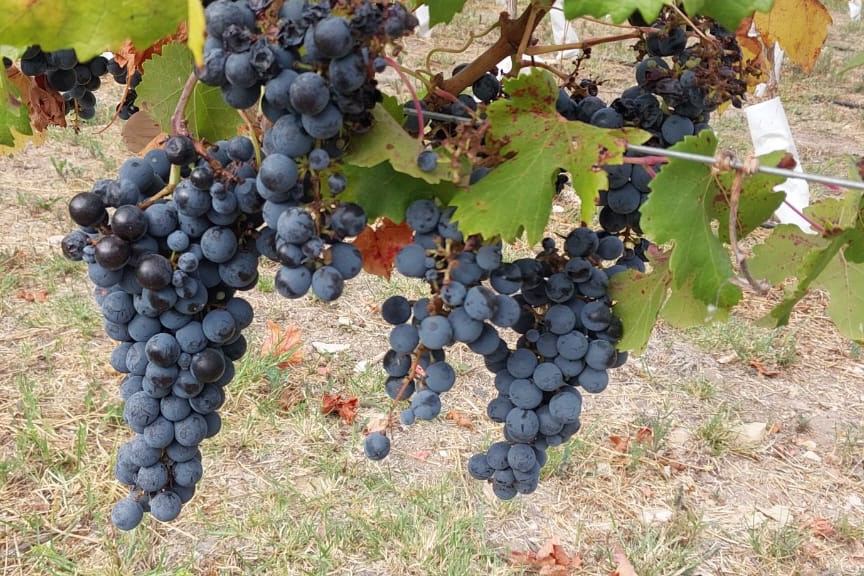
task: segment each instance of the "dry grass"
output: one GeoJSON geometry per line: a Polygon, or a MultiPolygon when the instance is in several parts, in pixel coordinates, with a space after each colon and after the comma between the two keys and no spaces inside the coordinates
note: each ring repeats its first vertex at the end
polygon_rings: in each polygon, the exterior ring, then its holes
{"type": "MultiPolygon", "coordinates": [[[[447,405],[471,416],[473,431],[442,420],[395,431],[392,457],[377,465],[362,457],[363,426],[389,409],[373,359],[385,351],[387,329],[374,312],[377,302],[395,292],[420,293],[416,284],[361,276],[336,305],[282,300],[272,292],[272,281],[249,294],[258,315],[249,332],[251,352],[242,362],[223,411],[224,431],[204,445],[205,478],[178,522],[163,525],[149,518],[134,533],[117,533],[106,518],[112,503],[124,494],[111,474],[116,450],[129,434],[121,422],[116,376],[106,362],[112,345],[103,335],[84,271],[62,260],[56,243],[68,227],[63,202],[123,161],[116,127],[102,135],[53,133],[46,145],[0,161],[0,374],[0,565],[4,575],[253,574],[460,575],[521,573],[506,562],[510,550],[536,549],[554,535],[585,563],[579,574],[610,574],[614,547],[621,545],[641,575],[864,575],[864,366],[860,347],[839,337],[825,317],[825,298],[817,293],[805,300],[787,330],[765,332],[748,321],[764,313],[772,299],[751,298],[727,325],[682,332],[659,326],[647,351],[619,370],[606,393],[586,399],[583,431],[567,445],[551,451],[538,492],[503,503],[465,473],[464,460],[497,439],[500,432],[485,420],[485,404],[494,392],[482,365],[466,350],[457,347],[451,355],[461,375],[458,390],[446,396],[447,405]],[[306,361],[283,372],[258,354],[266,320],[301,326],[307,345],[306,361]],[[349,426],[319,412],[324,392],[361,397],[358,422],[349,426]],[[767,434],[755,442],[743,442],[736,432],[741,423],[766,422],[767,434]],[[327,356],[313,351],[310,341],[349,345],[346,351],[327,356]],[[762,377],[749,364],[754,359],[779,373],[773,378],[762,377]],[[47,289],[47,301],[29,303],[19,295],[47,289]],[[612,436],[632,438],[625,452],[615,449],[612,436]],[[817,519],[829,520],[830,534],[813,528],[817,519]],[[634,436],[647,427],[651,440],[639,445],[634,436]]],[[[789,69],[784,97],[807,169],[839,173],[848,153],[864,148],[864,125],[859,112],[830,103],[859,89],[854,74],[839,82],[830,71],[843,59],[849,26],[839,11],[829,50],[812,78],[789,69]]],[[[628,75],[625,49],[597,50],[591,68],[603,71],[610,95],[628,75]]],[[[729,145],[747,149],[742,114],[732,111],[718,121],[729,145]]],[[[462,18],[445,33],[457,38],[481,27],[478,16],[462,18]]],[[[457,62],[453,55],[441,55],[442,70],[457,62]]],[[[565,227],[564,212],[550,224],[565,227]]],[[[496,10],[481,15],[485,26],[496,10]]]]}

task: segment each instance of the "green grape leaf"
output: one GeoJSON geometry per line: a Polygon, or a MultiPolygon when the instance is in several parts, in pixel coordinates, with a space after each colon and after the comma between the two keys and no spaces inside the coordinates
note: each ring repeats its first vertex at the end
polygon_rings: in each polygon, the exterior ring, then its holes
{"type": "MultiPolygon", "coordinates": [[[[171,119],[185,84],[193,67],[193,59],[191,51],[183,44],[174,41],[164,47],[161,55],[155,55],[144,63],[144,72],[142,81],[137,89],[138,99],[147,109],[149,113],[160,125],[165,132],[172,133],[171,119]]],[[[195,137],[213,142],[235,136],[238,128],[243,122],[237,111],[223,101],[219,87],[210,87],[199,82],[195,86],[187,106],[185,115],[190,133],[195,137]]]]}
{"type": "MultiPolygon", "coordinates": [[[[784,192],[774,192],[773,187],[785,181],[784,177],[770,175],[762,173],[744,178],[740,195],[737,217],[737,238],[741,240],[756,229],[773,215],[777,208],[781,206],[785,197],[784,192]]],[[[729,243],[729,224],[731,191],[735,177],[735,172],[726,172],[717,176],[722,193],[714,197],[714,209],[720,224],[718,230],[720,240],[725,243],[729,243]]],[[[779,151],[759,158],[760,164],[766,166],[776,166],[780,159],[785,156],[785,152],[779,151]]]]}
{"type": "Polygon", "coordinates": [[[645,350],[660,312],[663,307],[671,280],[668,268],[668,257],[659,253],[651,258],[652,269],[651,273],[641,273],[635,270],[630,270],[617,274],[610,280],[609,293],[614,303],[614,312],[622,322],[624,329],[623,337],[617,344],[618,349],[631,350],[638,354],[645,350]]]}
{"type": "Polygon", "coordinates": [[[813,204],[806,209],[805,213],[810,220],[830,233],[835,232],[839,229],[844,229],[852,227],[859,221],[862,199],[862,191],[850,191],[842,198],[827,199],[813,204]]]}
{"type": "Polygon", "coordinates": [[[179,23],[186,19],[188,6],[185,2],[158,0],[76,0],[68,1],[46,0],[0,0],[0,37],[5,44],[23,47],[38,43],[46,52],[66,48],[74,48],[79,58],[83,61],[108,50],[117,50],[129,37],[134,44],[142,48],[149,46],[160,38],[174,33],[179,23]]]}
{"type": "Polygon", "coordinates": [[[847,249],[836,256],[826,267],[824,272],[814,284],[828,291],[830,300],[827,311],[842,335],[850,339],[860,342],[864,341],[864,289],[864,264],[853,262],[846,257],[847,249]]]}
{"type": "Polygon", "coordinates": [[[716,322],[725,322],[728,318],[729,310],[706,303],[696,299],[693,294],[692,279],[679,288],[673,289],[661,312],[661,317],[673,327],[683,329],[695,327],[716,322]]]}
{"type": "Polygon", "coordinates": [[[758,279],[764,279],[775,285],[779,284],[788,278],[795,277],[806,256],[812,251],[823,248],[826,244],[826,240],[817,235],[804,233],[796,225],[784,224],[775,227],[765,242],[754,247],[753,252],[753,257],[747,261],[752,275],[758,279]]]}
{"type": "Polygon", "coordinates": [[[461,12],[464,8],[465,0],[415,0],[414,5],[415,8],[424,4],[428,6],[430,18],[429,26],[432,27],[439,23],[448,24],[457,13],[461,12]]]}
{"type": "MultiPolygon", "coordinates": [[[[797,274],[798,282],[794,290],[762,320],[762,324],[771,327],[782,326],[788,324],[793,308],[808,292],[811,285],[818,286],[815,282],[837,256],[848,240],[845,234],[841,234],[823,247],[809,251],[804,257],[800,264],[797,274]]],[[[803,234],[800,230],[792,234],[803,234]]],[[[859,314],[858,319],[863,318],[859,314]]],[[[836,324],[838,319],[834,318],[836,324]]]]}
{"type": "Polygon", "coordinates": [[[686,12],[691,15],[697,14],[710,17],[731,31],[735,31],[741,22],[755,11],[762,12],[769,12],[775,0],[684,0],[684,7],[686,12]]]}
{"type": "Polygon", "coordinates": [[[400,104],[399,100],[393,96],[385,94],[383,97],[381,104],[384,109],[393,117],[395,121],[401,125],[404,121],[406,117],[402,104],[400,104]]]}
{"type": "MultiPolygon", "coordinates": [[[[671,158],[652,182],[649,198],[641,208],[641,225],[647,236],[659,244],[674,242],[675,246],[670,262],[675,286],[679,289],[692,278],[693,294],[698,300],[722,308],[731,308],[742,296],[741,288],[729,282],[734,275],[728,252],[714,232],[712,225],[719,217],[714,198],[725,193],[717,186],[710,166],[671,158]]],[[[716,135],[709,131],[704,131],[696,136],[689,136],[674,146],[674,150],[714,157],[717,143],[716,135]]]]}
{"type": "Polygon", "coordinates": [[[564,11],[567,19],[573,19],[583,16],[588,15],[600,18],[610,14],[613,22],[618,23],[625,21],[634,12],[638,10],[646,21],[650,22],[655,19],[667,1],[663,0],[565,0],[564,11]]]}
{"type": "Polygon", "coordinates": [[[492,139],[508,140],[500,152],[503,157],[512,156],[471,187],[457,192],[452,202],[457,208],[456,217],[466,233],[481,233],[487,237],[500,235],[504,241],[512,241],[524,231],[530,244],[540,241],[547,223],[555,190],[554,183],[559,170],[563,168],[571,174],[571,182],[581,199],[581,221],[591,221],[598,191],[607,185],[606,173],[598,165],[620,163],[626,142],[642,143],[650,136],[639,130],[604,130],[579,122],[568,122],[556,112],[555,106],[558,90],[552,76],[545,70],[532,69],[531,73],[506,81],[506,91],[512,98],[498,100],[488,107],[487,112],[490,123],[489,133],[492,139]]]}
{"type": "MultiPolygon", "coordinates": [[[[648,22],[653,21],[667,1],[663,0],[565,0],[565,14],[568,19],[572,19],[587,15],[598,17],[610,15],[615,23],[623,22],[637,9],[648,22]]],[[[732,31],[736,30],[741,21],[755,11],[769,12],[774,0],[684,0],[684,8],[689,15],[697,14],[714,18],[721,24],[732,31]]]]}
{"type": "Polygon", "coordinates": [[[403,128],[385,108],[379,104],[371,111],[375,121],[372,129],[367,133],[352,138],[351,151],[344,159],[345,163],[360,167],[372,167],[388,160],[395,170],[426,181],[432,184],[449,179],[449,162],[439,156],[438,166],[431,172],[422,172],[418,166],[417,159],[424,147],[422,143],[407,132],[403,128]]]}
{"type": "Polygon", "coordinates": [[[13,151],[18,148],[27,137],[33,135],[27,106],[21,99],[21,95],[7,75],[6,69],[0,69],[0,154],[6,150],[13,151]]]}
{"type": "Polygon", "coordinates": [[[389,163],[384,162],[369,168],[360,167],[349,164],[342,165],[341,170],[347,180],[347,189],[339,195],[341,201],[355,202],[363,207],[370,221],[380,217],[387,217],[395,223],[403,221],[406,208],[414,201],[420,199],[439,198],[446,206],[456,189],[454,184],[446,181],[439,184],[433,185],[395,170],[389,163]]]}
{"type": "MultiPolygon", "coordinates": [[[[825,289],[829,294],[830,302],[828,308],[829,315],[844,336],[859,341],[864,340],[864,293],[861,288],[864,277],[864,264],[854,261],[851,252],[861,239],[861,229],[852,227],[841,231],[833,231],[829,237],[805,233],[793,225],[782,225],[775,228],[765,243],[754,248],[754,255],[749,263],[751,272],[758,278],[765,278],[776,285],[789,278],[797,278],[795,286],[789,289],[785,298],[760,322],[770,327],[787,324],[794,307],[812,288],[825,289]]],[[[849,220],[850,197],[855,198],[858,193],[852,193],[844,199],[830,199],[809,207],[805,212],[811,220],[837,223],[849,220]]]]}

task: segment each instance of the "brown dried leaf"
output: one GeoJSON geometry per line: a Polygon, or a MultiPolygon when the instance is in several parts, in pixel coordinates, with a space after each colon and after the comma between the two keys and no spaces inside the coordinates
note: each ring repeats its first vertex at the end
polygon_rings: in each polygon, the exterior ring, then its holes
{"type": "Polygon", "coordinates": [[[510,562],[516,565],[525,567],[527,572],[534,572],[543,576],[566,576],[570,574],[572,569],[582,567],[582,560],[578,555],[571,557],[566,553],[561,545],[557,536],[553,536],[536,552],[511,551],[510,562]]]}
{"type": "Polygon", "coordinates": [[[12,66],[6,72],[9,79],[17,88],[22,100],[28,108],[31,125],[36,132],[44,132],[48,126],[66,127],[65,112],[65,106],[63,96],[57,91],[48,87],[44,76],[34,77],[29,77],[20,72],[16,67],[12,66]]]}
{"type": "Polygon", "coordinates": [[[279,360],[278,367],[283,370],[289,366],[301,363],[304,355],[301,346],[301,330],[294,325],[290,325],[283,330],[279,325],[272,321],[267,320],[267,332],[259,353],[261,357],[271,356],[275,357],[279,360]]]}
{"type": "Polygon", "coordinates": [[[381,224],[374,228],[369,226],[354,240],[354,245],[361,253],[363,257],[363,267],[366,272],[382,277],[389,280],[396,256],[400,249],[411,242],[412,234],[410,227],[404,223],[397,225],[387,218],[383,218],[381,224]]]}
{"type": "Polygon", "coordinates": [[[473,422],[469,414],[455,409],[448,412],[445,418],[447,420],[453,420],[456,425],[468,429],[473,430],[474,428],[473,422]]]}
{"type": "Polygon", "coordinates": [[[341,395],[334,395],[324,394],[322,402],[322,413],[327,414],[336,413],[347,424],[352,424],[356,417],[356,412],[359,402],[358,397],[342,398],[341,395]]]}
{"type": "Polygon", "coordinates": [[[278,405],[280,409],[286,412],[289,411],[301,403],[303,399],[302,391],[298,387],[290,386],[286,386],[281,392],[278,401],[278,405]]]}
{"type": "Polygon", "coordinates": [[[803,527],[809,530],[814,536],[825,539],[833,537],[835,533],[835,529],[832,522],[828,518],[816,517],[818,518],[813,518],[806,522],[803,527]]]}
{"type": "Polygon", "coordinates": [[[610,576],[638,576],[635,569],[629,561],[626,555],[619,545],[615,549],[613,552],[613,559],[618,565],[615,571],[612,572],[610,576]]]}
{"type": "Polygon", "coordinates": [[[421,461],[427,461],[431,455],[431,451],[427,450],[421,450],[413,453],[410,455],[414,458],[421,461]]]}
{"type": "Polygon", "coordinates": [[[134,154],[143,155],[153,148],[159,147],[164,140],[168,137],[168,134],[163,132],[158,122],[150,116],[146,109],[142,109],[124,122],[121,131],[122,138],[128,150],[134,154]]]}
{"type": "Polygon", "coordinates": [[[629,448],[629,437],[625,437],[617,435],[610,435],[609,439],[612,445],[613,449],[619,452],[623,453],[627,453],[629,448]]]}
{"type": "Polygon", "coordinates": [[[778,371],[769,369],[760,361],[756,359],[751,359],[748,364],[757,371],[757,373],[765,377],[772,378],[777,376],[781,373],[778,371]]]}
{"type": "Polygon", "coordinates": [[[34,292],[28,291],[23,289],[19,289],[16,293],[17,297],[31,303],[42,303],[48,301],[48,291],[44,289],[41,289],[34,292]]]}
{"type": "Polygon", "coordinates": [[[636,434],[635,439],[638,444],[653,444],[653,429],[646,427],[642,427],[637,430],[636,434]]]}

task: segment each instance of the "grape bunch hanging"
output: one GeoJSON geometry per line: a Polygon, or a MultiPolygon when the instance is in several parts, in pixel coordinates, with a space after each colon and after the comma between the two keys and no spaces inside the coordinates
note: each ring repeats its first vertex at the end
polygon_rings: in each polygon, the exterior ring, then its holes
{"type": "Polygon", "coordinates": [[[331,15],[326,5],[291,1],[282,4],[278,37],[268,39],[258,32],[258,13],[248,3],[217,0],[206,7],[208,38],[204,67],[197,71],[202,81],[221,86],[225,101],[239,109],[255,105],[263,89],[262,109],[273,124],[262,136],[262,158],[256,158],[256,144],[242,135],[209,147],[182,134],[171,136],[158,148],[123,163],[117,178],[97,181],[91,191],[76,195],[69,203],[70,218],[80,227],[63,238],[62,250],[69,259],[86,262],[107,335],[118,343],[109,360],[116,370],[125,375],[119,393],[124,402],[124,419],[135,435],[118,452],[114,476],[129,489],[129,495],[116,503],[110,515],[116,527],[127,531],[138,525],[146,512],[162,522],[176,519],[204,475],[199,445],[222,428],[218,412],[235,371],[233,363],[244,355],[247,345],[242,332],[253,322],[252,306],[236,294],[256,286],[261,254],[281,264],[275,282],[278,294],[296,299],[311,291],[326,302],[338,298],[345,282],[363,269],[360,253],[348,240],[366,228],[367,218],[361,207],[335,199],[347,184],[337,160],[348,148],[342,136],[371,127],[371,109],[380,99],[368,59],[376,50],[412,29],[417,22],[401,4],[360,3],[351,18],[331,15]]]}

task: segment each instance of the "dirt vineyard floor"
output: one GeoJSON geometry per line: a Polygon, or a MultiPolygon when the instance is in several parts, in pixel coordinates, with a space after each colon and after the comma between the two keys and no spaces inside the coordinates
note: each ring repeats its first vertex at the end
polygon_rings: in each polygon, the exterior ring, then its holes
{"type": "MultiPolygon", "coordinates": [[[[110,506],[125,493],[113,477],[114,452],[127,437],[117,390],[120,379],[107,362],[113,344],[104,334],[84,268],[63,259],[58,242],[70,228],[65,202],[99,178],[113,176],[125,157],[118,124],[99,134],[99,125],[49,133],[45,143],[0,160],[0,483],[0,572],[5,575],[253,574],[454,575],[505,575],[531,572],[511,562],[511,551],[536,551],[553,538],[582,564],[572,574],[608,575],[617,567],[613,552],[620,547],[640,576],[755,575],[864,576],[864,349],[840,337],[825,314],[827,296],[815,292],[799,305],[787,328],[770,332],[753,324],[780,296],[748,296],[728,324],[681,331],[659,325],[646,352],[615,372],[607,392],[586,398],[582,430],[568,445],[552,450],[536,494],[500,503],[487,486],[468,477],[464,462],[501,435],[484,415],[495,388],[480,361],[463,346],[452,350],[459,381],[443,400],[454,417],[395,429],[392,455],[379,464],[364,459],[363,427],[389,410],[377,364],[387,347],[387,328],[376,307],[392,293],[420,296],[423,287],[399,278],[389,282],[365,274],[351,282],[339,302],[328,306],[310,298],[288,302],[273,292],[273,266],[264,264],[260,288],[247,294],[257,313],[249,332],[250,348],[228,390],[221,434],[203,444],[205,476],[178,521],[163,525],[148,517],[134,533],[120,533],[110,526],[110,506]],[[302,330],[303,361],[280,371],[273,357],[259,354],[270,321],[302,330]],[[323,394],[360,397],[357,420],[351,425],[320,413],[323,394]]],[[[859,69],[839,79],[834,71],[860,48],[864,24],[849,22],[844,3],[832,2],[835,23],[820,62],[811,76],[786,65],[780,91],[807,171],[847,175],[852,154],[864,154],[864,82],[859,69]]],[[[625,47],[599,47],[585,72],[605,80],[600,96],[614,97],[633,74],[625,47]]],[[[434,45],[452,45],[493,21],[496,7],[464,16],[429,39],[410,39],[408,54],[423,54],[434,45]]],[[[724,146],[745,154],[750,144],[743,113],[732,109],[714,122],[724,146]]],[[[565,193],[549,229],[564,232],[576,209],[565,193]]],[[[441,53],[432,60],[445,72],[460,61],[458,54],[441,53]]],[[[577,25],[584,38],[604,31],[594,23],[577,25]]],[[[113,94],[99,94],[102,125],[113,94]]],[[[838,194],[815,185],[813,197],[838,194]]],[[[467,51],[473,53],[492,41],[484,37],[467,51]]],[[[531,247],[516,244],[511,254],[525,254],[531,247]]]]}

